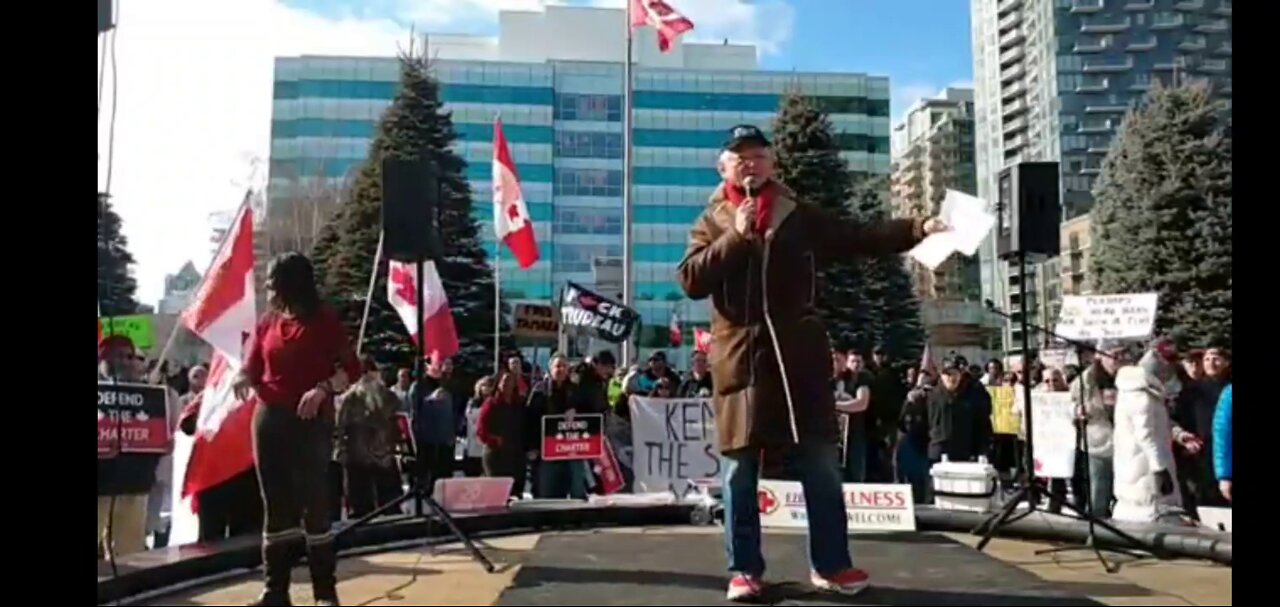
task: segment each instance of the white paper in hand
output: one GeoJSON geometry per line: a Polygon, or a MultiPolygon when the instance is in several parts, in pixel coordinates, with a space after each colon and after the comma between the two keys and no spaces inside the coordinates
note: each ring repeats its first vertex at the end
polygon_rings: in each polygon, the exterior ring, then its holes
{"type": "Polygon", "coordinates": [[[942,206],[941,218],[952,230],[956,237],[957,251],[967,256],[973,256],[996,223],[996,217],[986,212],[987,204],[982,199],[952,190],[947,190],[942,206]]]}
{"type": "Polygon", "coordinates": [[[987,213],[985,201],[953,190],[948,190],[943,202],[940,217],[949,227],[948,231],[933,234],[927,237],[908,253],[912,257],[930,269],[935,269],[955,252],[959,252],[967,256],[973,256],[996,222],[996,217],[987,213]]]}

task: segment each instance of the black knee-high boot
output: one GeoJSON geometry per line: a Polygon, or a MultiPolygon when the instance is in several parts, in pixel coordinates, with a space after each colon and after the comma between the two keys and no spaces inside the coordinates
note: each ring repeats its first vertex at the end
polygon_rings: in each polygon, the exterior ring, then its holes
{"type": "Polygon", "coordinates": [[[264,589],[258,600],[249,604],[256,606],[290,606],[291,601],[289,592],[293,567],[297,564],[302,551],[302,539],[295,534],[286,537],[264,538],[263,547],[264,589]]]}
{"type": "Polygon", "coordinates": [[[307,554],[313,589],[313,593],[317,603],[337,605],[336,578],[336,549],[333,534],[327,533],[317,538],[308,537],[307,554]]]}

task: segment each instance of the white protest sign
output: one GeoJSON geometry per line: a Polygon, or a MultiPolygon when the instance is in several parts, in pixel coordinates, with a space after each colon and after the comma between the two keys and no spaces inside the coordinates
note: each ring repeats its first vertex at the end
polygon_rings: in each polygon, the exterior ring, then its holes
{"type": "Polygon", "coordinates": [[[1039,360],[1047,367],[1062,370],[1068,365],[1079,365],[1078,355],[1074,350],[1068,349],[1042,349],[1039,354],[1039,360]]]}
{"type": "Polygon", "coordinates": [[[655,492],[673,492],[683,496],[692,480],[713,479],[718,477],[721,470],[714,411],[708,398],[672,399],[632,397],[630,401],[632,423],[634,484],[636,493],[655,492]]]}
{"type": "MultiPolygon", "coordinates": [[[[912,486],[903,484],[842,484],[849,531],[916,531],[916,524],[912,486]]],[[[767,528],[808,528],[807,513],[802,485],[798,482],[790,481],[760,480],[758,494],[761,525],[767,528]]]]}
{"type": "MultiPolygon", "coordinates": [[[[1032,391],[1033,432],[1032,437],[1034,468],[1035,476],[1042,478],[1072,478],[1074,474],[1077,440],[1077,432],[1075,424],[1075,405],[1071,392],[1052,392],[1032,391]]],[[[1025,410],[1023,389],[1015,390],[1015,403],[1020,411],[1025,410]]]]}
{"type": "Polygon", "coordinates": [[[1103,339],[1145,338],[1151,335],[1154,329],[1158,298],[1156,293],[1087,296],[1064,296],[1055,332],[1063,338],[1080,341],[1089,341],[1103,339]]]}

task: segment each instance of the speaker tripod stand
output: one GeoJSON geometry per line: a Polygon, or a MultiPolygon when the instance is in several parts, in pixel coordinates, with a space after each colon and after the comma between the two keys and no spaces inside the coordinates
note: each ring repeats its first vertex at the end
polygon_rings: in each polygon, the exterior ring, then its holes
{"type": "MultiPolygon", "coordinates": [[[[991,516],[974,529],[972,533],[983,536],[977,545],[977,550],[982,551],[1001,528],[1023,519],[1036,513],[1042,491],[1041,482],[1034,475],[1032,393],[1030,382],[1026,376],[1029,372],[1026,353],[1030,351],[1030,330],[1034,329],[1074,345],[1078,352],[1087,351],[1105,355],[1089,345],[1067,339],[1028,321],[1026,298],[1021,296],[1019,319],[1000,310],[989,299],[985,302],[989,311],[1009,320],[1019,322],[1024,365],[1024,377],[1019,387],[1023,391],[1024,419],[1027,438],[1019,478],[1020,488],[1001,510],[991,516]],[[1027,506],[1026,511],[1015,515],[1018,506],[1025,502],[1027,506]]],[[[1093,510],[1090,473],[1086,470],[1083,486],[1085,507],[1081,508],[1065,499],[1063,505],[1079,519],[1088,522],[1088,535],[1084,546],[1070,546],[1038,551],[1038,555],[1077,549],[1091,549],[1108,573],[1115,573],[1120,569],[1101,554],[1104,550],[1138,558],[1139,554],[1126,550],[1100,546],[1096,530],[1101,527],[1135,550],[1149,554],[1156,554],[1156,549],[1097,517],[1093,510]]],[[[1077,452],[1088,459],[1087,415],[1076,431],[1077,452]]],[[[1019,276],[1021,292],[1026,292],[1026,252],[1018,254],[1020,271],[1019,276]]],[[[1076,404],[1079,409],[1084,410],[1083,389],[1079,393],[1081,401],[1076,404]]]]}
{"type": "MultiPolygon", "coordinates": [[[[473,559],[483,567],[487,573],[494,573],[496,568],[475,543],[469,535],[458,526],[455,520],[447,512],[430,494],[424,483],[415,482],[408,492],[362,517],[341,530],[339,534],[345,533],[365,525],[376,518],[390,512],[400,511],[403,504],[409,500],[414,500],[415,508],[415,516],[425,519],[429,530],[433,517],[446,525],[453,536],[461,542],[473,559]],[[423,503],[429,508],[430,513],[421,512],[423,503]]],[[[431,542],[429,536],[426,542],[431,542]]]]}
{"type": "MultiPolygon", "coordinates": [[[[405,160],[383,159],[384,200],[383,211],[383,228],[371,273],[370,288],[361,325],[359,342],[362,347],[365,325],[383,254],[390,260],[413,263],[415,271],[413,278],[416,333],[416,385],[413,389],[412,410],[416,413],[427,396],[425,386],[426,333],[425,320],[425,273],[427,261],[442,258],[442,244],[435,229],[438,207],[435,203],[440,197],[440,185],[433,165],[425,159],[405,160]],[[427,221],[424,230],[410,230],[408,226],[416,226],[424,217],[427,221]],[[406,217],[415,218],[405,223],[395,223],[406,217]],[[391,207],[402,214],[398,218],[391,207]]],[[[405,454],[413,459],[413,465],[407,466],[411,471],[413,482],[408,492],[362,517],[341,530],[339,534],[350,532],[389,512],[398,511],[407,500],[414,500],[415,516],[426,520],[428,532],[433,519],[443,522],[479,564],[490,574],[497,569],[470,537],[431,495],[431,488],[427,483],[426,465],[414,436],[414,427],[410,422],[405,439],[405,454]],[[430,512],[422,511],[424,503],[430,512]]]]}

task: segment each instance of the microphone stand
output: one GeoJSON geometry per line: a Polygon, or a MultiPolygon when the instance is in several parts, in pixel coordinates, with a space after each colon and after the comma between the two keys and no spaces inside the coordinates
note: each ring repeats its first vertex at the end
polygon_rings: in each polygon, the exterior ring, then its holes
{"type": "MultiPolygon", "coordinates": [[[[1087,538],[1083,546],[1064,546],[1036,551],[1036,556],[1073,550],[1092,549],[1106,572],[1114,574],[1119,571],[1119,566],[1111,563],[1102,554],[1103,550],[1125,555],[1136,559],[1144,556],[1126,549],[1100,546],[1096,529],[1100,526],[1134,550],[1153,555],[1158,555],[1158,550],[1096,516],[1092,496],[1092,478],[1088,468],[1089,448],[1087,437],[1088,417],[1084,400],[1085,382],[1083,369],[1078,378],[1081,388],[1076,394],[1076,410],[1086,412],[1077,421],[1076,444],[1077,454],[1084,457],[1086,473],[1082,475],[1081,488],[1085,495],[1084,509],[1065,499],[1062,505],[1088,524],[1087,538]]],[[[1026,364],[1029,338],[1026,329],[1030,328],[1074,347],[1079,361],[1083,352],[1089,352],[1096,356],[1114,357],[1089,344],[1064,337],[1046,328],[1027,321],[1024,314],[1021,320],[1024,328],[1022,335],[1024,356],[1023,383],[1027,398],[1023,401],[1029,418],[1031,406],[1029,372],[1026,364]]],[[[1009,521],[1009,516],[1032,484],[1038,482],[1033,476],[1034,467],[1027,467],[1023,479],[1027,484],[1005,507],[998,519],[994,516],[983,523],[978,529],[986,528],[978,548],[982,550],[999,527],[1029,515],[1035,510],[1034,502],[1029,502],[1031,509],[1017,518],[1009,521]]],[[[999,310],[990,299],[985,301],[988,311],[1010,320],[1014,320],[1011,315],[999,310]]],[[[1032,437],[1028,428],[1026,458],[1033,461],[1033,446],[1032,437]]]]}

